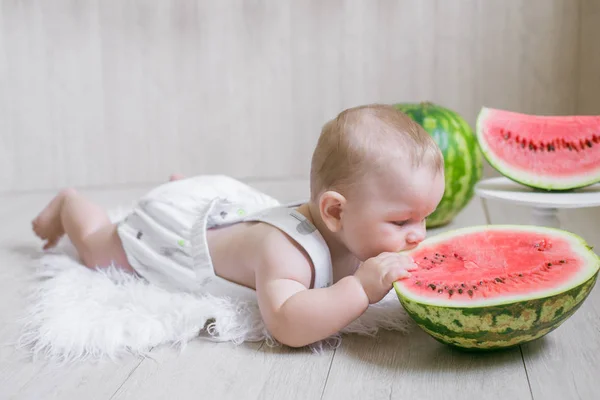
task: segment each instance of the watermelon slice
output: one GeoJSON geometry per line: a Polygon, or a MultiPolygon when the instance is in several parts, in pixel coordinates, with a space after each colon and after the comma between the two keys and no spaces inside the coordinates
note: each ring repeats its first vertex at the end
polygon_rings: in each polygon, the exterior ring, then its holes
{"type": "Polygon", "coordinates": [[[488,162],[503,175],[517,182],[535,188],[547,190],[567,190],[587,186],[600,181],[600,116],[543,116],[531,115],[483,107],[477,119],[476,132],[480,148],[488,162]]]}
{"type": "Polygon", "coordinates": [[[401,304],[419,326],[440,342],[465,349],[484,350],[512,347],[541,337],[555,329],[576,311],[594,287],[600,267],[600,259],[580,236],[559,229],[521,225],[492,225],[465,228],[446,232],[429,238],[408,253],[418,265],[411,277],[394,282],[394,287],[401,304]]]}

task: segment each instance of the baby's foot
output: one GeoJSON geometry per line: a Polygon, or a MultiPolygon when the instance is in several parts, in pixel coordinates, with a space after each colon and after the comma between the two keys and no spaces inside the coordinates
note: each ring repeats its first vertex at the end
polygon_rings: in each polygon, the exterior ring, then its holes
{"type": "Polygon", "coordinates": [[[36,235],[41,239],[47,241],[43,248],[45,250],[54,247],[65,232],[62,224],[60,215],[64,199],[73,189],[64,189],[48,204],[32,222],[32,228],[36,235]]]}
{"type": "Polygon", "coordinates": [[[169,179],[169,181],[173,181],[180,180],[184,178],[184,175],[180,174],[172,174],[169,179]]]}

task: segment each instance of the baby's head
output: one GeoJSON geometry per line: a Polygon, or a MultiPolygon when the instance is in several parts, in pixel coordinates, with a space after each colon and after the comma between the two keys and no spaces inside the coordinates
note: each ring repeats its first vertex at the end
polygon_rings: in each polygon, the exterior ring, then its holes
{"type": "Polygon", "coordinates": [[[425,218],[435,210],[444,193],[444,161],[440,149],[432,138],[424,129],[405,114],[388,105],[366,105],[345,110],[334,119],[325,124],[313,155],[311,169],[311,208],[319,213],[328,229],[359,259],[363,261],[384,252],[396,252],[414,247],[425,238],[425,218]]]}

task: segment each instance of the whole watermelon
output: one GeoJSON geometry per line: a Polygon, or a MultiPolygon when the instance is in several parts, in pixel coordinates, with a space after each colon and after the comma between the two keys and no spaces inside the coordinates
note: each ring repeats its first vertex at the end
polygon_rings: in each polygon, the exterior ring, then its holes
{"type": "Polygon", "coordinates": [[[434,139],[442,151],[445,162],[445,191],[442,199],[436,210],[427,220],[427,227],[431,228],[446,225],[462,210],[471,199],[474,193],[474,186],[481,177],[483,172],[483,159],[477,144],[476,138],[469,124],[456,112],[432,103],[426,102],[420,104],[405,103],[394,104],[394,107],[402,111],[422,126],[434,139]]]}

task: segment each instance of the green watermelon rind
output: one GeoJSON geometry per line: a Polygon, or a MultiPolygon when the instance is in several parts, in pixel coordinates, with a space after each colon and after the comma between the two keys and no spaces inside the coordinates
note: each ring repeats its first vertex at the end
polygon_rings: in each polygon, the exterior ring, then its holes
{"type": "MultiPolygon", "coordinates": [[[[493,350],[504,349],[520,345],[538,339],[556,329],[578,310],[594,287],[596,280],[595,275],[586,286],[585,284],[573,289],[572,293],[578,293],[577,297],[571,296],[569,292],[561,296],[555,296],[547,298],[547,302],[560,302],[564,297],[566,304],[570,299],[570,306],[565,312],[564,307],[557,309],[549,322],[537,323],[545,309],[554,310],[551,306],[544,309],[544,305],[536,306],[541,302],[521,302],[515,305],[524,310],[536,310],[536,313],[528,312],[535,317],[527,320],[516,319],[522,324],[522,329],[501,328],[495,329],[493,325],[487,330],[482,328],[475,333],[464,333],[451,331],[448,327],[434,320],[420,318],[418,313],[412,311],[408,312],[426,332],[440,342],[457,348],[473,350],[493,350]]],[[[412,307],[407,303],[403,303],[406,310],[412,307]]],[[[482,320],[486,319],[487,314],[483,314],[482,320]]],[[[546,316],[552,313],[545,312],[546,316]]]]}
{"type": "Polygon", "coordinates": [[[426,332],[439,342],[462,349],[481,350],[492,350],[510,348],[542,337],[556,329],[578,310],[590,293],[598,279],[596,274],[586,282],[564,293],[530,301],[521,301],[505,306],[483,307],[479,309],[468,308],[440,307],[424,306],[404,298],[400,299],[401,304],[414,321],[426,332]],[[466,324],[464,320],[478,321],[474,323],[477,328],[470,331],[463,330],[466,324]],[[542,316],[552,318],[547,321],[541,321],[542,316]],[[567,304],[558,308],[553,304],[567,304]],[[440,315],[451,316],[440,319],[440,315]],[[484,321],[492,321],[487,326],[484,321]],[[522,317],[529,314],[529,318],[522,317]],[[499,321],[499,316],[504,318],[499,321]]]}
{"type": "Polygon", "coordinates": [[[479,146],[483,155],[490,165],[504,176],[518,183],[533,189],[540,189],[546,191],[567,191],[584,187],[600,182],[600,170],[598,175],[583,175],[578,178],[574,177],[569,179],[550,178],[549,180],[545,179],[538,179],[536,175],[523,170],[512,167],[510,164],[495,156],[487,144],[485,137],[484,125],[489,115],[493,113],[493,109],[483,106],[478,115],[476,122],[476,135],[479,146]]]}
{"type": "Polygon", "coordinates": [[[450,346],[466,350],[493,350],[509,348],[538,339],[554,330],[578,310],[594,287],[600,270],[600,259],[580,236],[560,229],[519,225],[492,225],[458,229],[446,232],[431,238],[433,243],[458,234],[484,229],[498,229],[537,230],[549,233],[553,232],[565,237],[569,237],[578,247],[573,246],[572,250],[589,261],[587,273],[568,286],[549,291],[541,295],[522,296],[521,298],[484,303],[476,301],[469,303],[450,301],[436,303],[411,296],[409,289],[403,287],[401,281],[395,282],[394,287],[399,300],[405,310],[420,327],[438,341],[450,346]]]}

